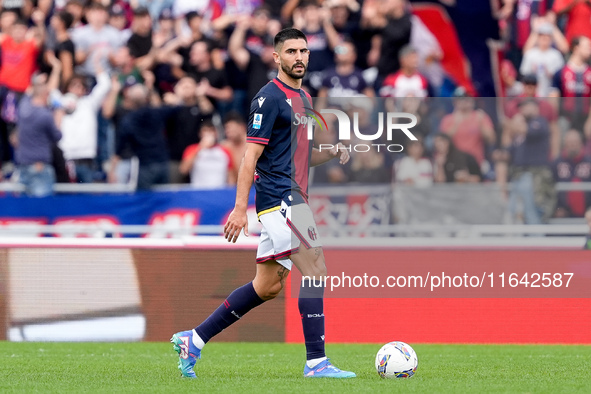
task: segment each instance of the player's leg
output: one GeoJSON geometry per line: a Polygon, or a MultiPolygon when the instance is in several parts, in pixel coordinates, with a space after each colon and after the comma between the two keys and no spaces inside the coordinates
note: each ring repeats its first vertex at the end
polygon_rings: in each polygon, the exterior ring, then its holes
{"type": "Polygon", "coordinates": [[[265,301],[272,299],[278,296],[283,289],[285,284],[285,281],[290,271],[290,270],[274,260],[271,260],[266,262],[257,264],[257,268],[255,277],[252,283],[255,290],[259,297],[265,301]]]}
{"type": "Polygon", "coordinates": [[[271,299],[275,298],[281,291],[289,271],[284,267],[273,260],[257,264],[256,274],[254,280],[234,290],[224,301],[209,317],[193,330],[185,331],[174,334],[171,340],[175,349],[179,354],[179,368],[184,377],[196,377],[193,370],[196,360],[200,358],[202,349],[209,340],[237,321],[245,314],[252,309],[271,299]]]}
{"type": "Polygon", "coordinates": [[[314,367],[321,362],[326,360],[325,349],[324,333],[325,321],[323,304],[324,290],[324,279],[327,274],[323,255],[321,247],[307,248],[303,245],[301,245],[298,253],[292,255],[291,260],[301,273],[303,279],[300,285],[298,304],[299,310],[301,316],[306,349],[307,367],[314,367]]]}
{"type": "Polygon", "coordinates": [[[307,361],[304,370],[304,376],[309,377],[348,378],[357,376],[352,372],[343,371],[332,365],[325,355],[325,338],[324,291],[327,272],[324,255],[316,234],[316,227],[309,206],[302,204],[295,207],[292,213],[295,219],[291,226],[295,236],[292,243],[300,243],[298,252],[290,256],[291,260],[301,273],[303,278],[300,288],[298,305],[301,316],[305,341],[307,361]]]}

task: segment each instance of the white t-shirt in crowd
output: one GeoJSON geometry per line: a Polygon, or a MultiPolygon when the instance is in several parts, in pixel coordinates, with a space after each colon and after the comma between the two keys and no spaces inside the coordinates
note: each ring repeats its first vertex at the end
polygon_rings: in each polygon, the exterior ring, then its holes
{"type": "Polygon", "coordinates": [[[432,164],[428,158],[420,158],[418,161],[408,155],[394,164],[395,180],[396,182],[403,183],[409,179],[413,179],[413,184],[419,187],[427,187],[433,184],[433,169],[432,164]]]}
{"type": "Polygon", "coordinates": [[[543,51],[536,47],[534,47],[525,52],[520,69],[520,73],[523,75],[535,74],[537,78],[537,91],[536,93],[538,97],[547,97],[550,91],[554,74],[560,70],[565,64],[563,56],[560,51],[554,48],[550,48],[544,51],[543,51]]]}
{"type": "MultiPolygon", "coordinates": [[[[192,186],[199,188],[212,189],[225,187],[227,184],[229,170],[233,167],[232,156],[228,149],[220,145],[216,145],[208,149],[202,149],[197,152],[190,175],[190,181],[192,186]]],[[[199,149],[199,144],[194,144],[186,148],[183,157],[191,155],[194,151],[199,149]]]]}

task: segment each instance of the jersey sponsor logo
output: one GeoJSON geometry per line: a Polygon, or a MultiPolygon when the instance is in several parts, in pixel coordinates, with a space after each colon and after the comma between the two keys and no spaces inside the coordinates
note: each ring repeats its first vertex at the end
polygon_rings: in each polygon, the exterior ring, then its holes
{"type": "Polygon", "coordinates": [[[261,108],[263,104],[266,99],[265,97],[260,97],[259,96],[258,101],[259,108],[261,108]]]}
{"type": "Polygon", "coordinates": [[[254,115],[253,124],[253,128],[256,129],[260,129],[263,115],[258,113],[255,113],[254,115]]]}
{"type": "MultiPolygon", "coordinates": [[[[313,124],[318,124],[322,132],[324,128],[328,128],[327,123],[323,116],[318,112],[313,109],[308,107],[304,107],[305,111],[305,114],[295,113],[294,115],[295,119],[293,123],[295,125],[301,125],[299,124],[315,126],[313,124]],[[325,125],[323,129],[323,124],[325,125]]],[[[307,130],[311,130],[310,126],[307,130]]]]}

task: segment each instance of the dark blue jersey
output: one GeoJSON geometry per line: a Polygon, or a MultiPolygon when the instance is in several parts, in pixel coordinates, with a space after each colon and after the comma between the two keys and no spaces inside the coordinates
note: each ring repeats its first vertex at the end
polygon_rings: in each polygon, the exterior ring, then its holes
{"type": "Polygon", "coordinates": [[[301,124],[297,126],[293,124],[293,113],[299,113],[305,116],[305,107],[312,108],[310,96],[304,90],[292,88],[275,78],[264,86],[256,95],[252,101],[248,123],[247,142],[265,145],[264,150],[257,162],[254,182],[256,191],[256,209],[258,213],[279,207],[282,200],[286,200],[288,195],[292,195],[294,199],[307,199],[309,166],[312,145],[312,141],[308,140],[307,126],[301,124]]]}

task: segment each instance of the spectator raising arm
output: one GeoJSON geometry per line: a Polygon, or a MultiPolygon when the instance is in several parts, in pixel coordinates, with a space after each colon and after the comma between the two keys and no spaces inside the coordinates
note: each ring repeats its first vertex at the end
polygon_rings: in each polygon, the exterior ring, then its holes
{"type": "Polygon", "coordinates": [[[233,91],[231,87],[227,85],[222,88],[216,88],[210,85],[209,81],[207,79],[203,79],[199,84],[199,86],[203,91],[205,96],[213,98],[215,100],[228,101],[232,100],[233,96],[233,91]]]}
{"type": "Polygon", "coordinates": [[[246,33],[250,25],[251,16],[243,15],[238,20],[235,29],[230,38],[228,46],[229,55],[239,69],[244,70],[247,68],[250,61],[250,53],[244,46],[246,33]]]}
{"type": "Polygon", "coordinates": [[[109,92],[106,97],[102,106],[102,114],[105,119],[112,119],[116,111],[117,103],[122,86],[117,75],[113,75],[111,78],[111,88],[109,92]]]}
{"type": "Polygon", "coordinates": [[[49,64],[51,65],[52,69],[51,73],[47,81],[47,87],[50,92],[59,89],[60,85],[60,77],[62,69],[62,64],[59,59],[57,59],[54,53],[50,51],[47,51],[46,58],[49,64]]]}
{"type": "Polygon", "coordinates": [[[31,18],[36,28],[28,31],[32,33],[33,37],[32,37],[37,47],[40,48],[43,44],[45,40],[46,33],[45,24],[45,19],[46,17],[42,10],[37,9],[31,14],[31,18]]]}
{"type": "Polygon", "coordinates": [[[97,73],[97,83],[90,93],[89,98],[94,108],[99,111],[103,103],[103,101],[109,92],[111,88],[111,80],[108,73],[104,70],[101,64],[101,60],[102,56],[100,51],[94,55],[94,66],[97,73]]]}
{"type": "MultiPolygon", "coordinates": [[[[538,30],[539,26],[545,23],[549,23],[546,18],[542,17],[534,17],[532,21],[532,29],[530,34],[524,45],[523,50],[524,53],[535,46],[539,38],[538,30]]],[[[555,24],[551,24],[552,26],[552,37],[554,44],[559,51],[564,54],[568,54],[570,49],[568,41],[562,32],[555,24]]]]}
{"type": "Polygon", "coordinates": [[[209,114],[213,113],[214,109],[215,109],[212,103],[207,96],[207,87],[209,84],[205,85],[201,84],[197,84],[196,93],[197,101],[199,108],[204,114],[209,114]]]}
{"type": "Polygon", "coordinates": [[[341,43],[341,40],[338,33],[335,28],[332,22],[332,15],[330,9],[326,7],[320,8],[322,20],[322,24],[328,43],[329,48],[332,50],[341,43]]]}

